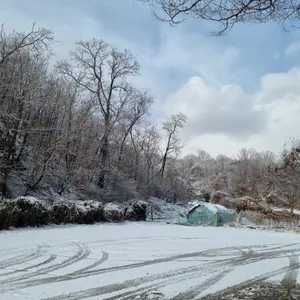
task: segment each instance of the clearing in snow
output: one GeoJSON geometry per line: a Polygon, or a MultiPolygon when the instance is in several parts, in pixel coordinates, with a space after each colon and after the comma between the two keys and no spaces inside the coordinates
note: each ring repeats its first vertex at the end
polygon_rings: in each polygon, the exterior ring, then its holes
{"type": "Polygon", "coordinates": [[[298,234],[259,231],[229,228],[193,227],[152,223],[125,223],[88,226],[64,226],[51,228],[7,231],[0,232],[0,300],[30,300],[34,299],[49,300],[72,300],[87,299],[91,300],[110,299],[123,300],[172,299],[177,300],[200,299],[212,300],[219,299],[282,299],[297,299],[300,294],[297,283],[298,279],[300,244],[298,234]]]}

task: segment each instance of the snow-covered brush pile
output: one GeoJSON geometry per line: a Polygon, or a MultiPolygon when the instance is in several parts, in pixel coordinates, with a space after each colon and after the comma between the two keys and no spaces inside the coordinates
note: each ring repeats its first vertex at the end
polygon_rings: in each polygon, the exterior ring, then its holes
{"type": "Polygon", "coordinates": [[[95,201],[84,201],[84,203],[83,204],[78,201],[80,203],[77,203],[77,207],[81,207],[82,223],[85,224],[91,224],[103,221],[105,221],[104,212],[104,206],[101,202],[95,201]]]}
{"type": "Polygon", "coordinates": [[[147,208],[147,203],[140,201],[133,201],[120,205],[112,203],[108,203],[104,205],[100,202],[96,201],[57,201],[51,204],[32,197],[20,197],[13,200],[5,200],[0,203],[0,230],[8,229],[12,227],[16,228],[27,227],[33,227],[44,226],[50,224],[93,224],[99,222],[121,222],[125,220],[136,221],[142,221],[146,220],[147,208]]]}
{"type": "Polygon", "coordinates": [[[147,203],[143,201],[132,201],[128,203],[128,204],[125,208],[124,216],[125,220],[134,221],[142,221],[146,220],[147,216],[147,203]]]}
{"type": "Polygon", "coordinates": [[[82,224],[91,224],[106,221],[104,214],[104,206],[101,202],[93,201],[57,201],[51,208],[52,222],[56,224],[65,224],[69,223],[82,224]]]}
{"type": "Polygon", "coordinates": [[[220,191],[216,191],[213,195],[210,201],[213,204],[218,204],[230,209],[236,210],[237,212],[244,211],[250,211],[259,212],[265,214],[272,212],[272,210],[269,206],[262,202],[258,200],[248,196],[241,197],[236,199],[230,198],[228,194],[224,192],[220,191]]]}
{"type": "Polygon", "coordinates": [[[56,224],[79,223],[80,225],[82,223],[80,219],[80,212],[76,205],[73,203],[68,202],[64,201],[59,201],[52,206],[50,211],[51,215],[52,223],[56,224]]]}
{"type": "Polygon", "coordinates": [[[263,219],[269,222],[270,225],[274,225],[281,226],[291,225],[298,226],[300,222],[300,216],[297,214],[291,214],[290,212],[284,211],[273,211],[263,215],[263,219]]]}
{"type": "Polygon", "coordinates": [[[294,230],[295,229],[299,230],[300,222],[300,215],[294,214],[289,213],[291,212],[285,211],[275,211],[264,214],[264,213],[252,211],[241,211],[237,216],[237,222],[239,225],[254,226],[257,228],[266,229],[274,228],[279,229],[290,229],[294,230]]]}
{"type": "Polygon", "coordinates": [[[119,222],[123,221],[124,216],[124,212],[122,208],[116,204],[112,203],[109,203],[104,206],[104,217],[105,221],[112,222],[119,222]]]}
{"type": "Polygon", "coordinates": [[[0,206],[0,230],[7,229],[11,227],[26,227],[41,226],[49,224],[51,222],[51,218],[49,212],[49,208],[42,202],[34,198],[30,197],[18,197],[17,199],[2,202],[0,206]]]}
{"type": "Polygon", "coordinates": [[[271,213],[272,211],[272,209],[266,205],[263,204],[257,200],[247,196],[241,198],[235,199],[236,203],[236,208],[237,212],[244,211],[252,211],[259,212],[265,214],[271,213]]]}

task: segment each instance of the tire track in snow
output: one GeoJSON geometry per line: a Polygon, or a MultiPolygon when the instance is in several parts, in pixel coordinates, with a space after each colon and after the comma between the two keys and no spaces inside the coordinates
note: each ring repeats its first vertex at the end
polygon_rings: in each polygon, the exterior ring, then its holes
{"type": "Polygon", "coordinates": [[[96,262],[92,264],[87,266],[87,267],[77,270],[71,273],[68,273],[67,276],[72,276],[84,273],[84,272],[96,267],[105,262],[109,257],[109,253],[105,252],[107,251],[102,251],[103,254],[101,259],[96,261],[96,262]]]}
{"type": "Polygon", "coordinates": [[[216,272],[212,264],[207,264],[206,266],[184,267],[186,268],[179,269],[168,272],[152,275],[142,277],[117,283],[90,289],[57,296],[43,299],[44,300],[76,300],[83,299],[91,297],[103,295],[124,290],[124,289],[133,288],[135,289],[106,299],[134,299],[131,297],[139,295],[144,292],[149,292],[162,287],[189,279],[196,278],[203,275],[203,271],[207,271],[205,274],[216,272]],[[151,283],[149,285],[138,288],[139,286],[151,283]],[[152,283],[156,281],[158,283],[152,283]]]}
{"type": "MultiPolygon", "coordinates": [[[[105,299],[109,300],[122,299],[124,300],[131,299],[135,296],[141,295],[141,293],[154,291],[169,284],[172,284],[193,278],[199,277],[204,274],[210,274],[208,273],[219,271],[219,273],[206,280],[202,283],[192,288],[185,294],[177,295],[178,299],[190,299],[196,296],[208,288],[216,283],[228,274],[235,266],[242,265],[246,263],[250,263],[257,262],[271,256],[274,257],[291,250],[276,251],[271,254],[270,251],[266,251],[259,256],[255,254],[253,250],[248,248],[250,250],[247,252],[248,262],[245,262],[245,251],[241,251],[241,249],[233,249],[238,250],[241,256],[233,258],[230,258],[215,262],[214,264],[209,263],[205,265],[184,268],[170,272],[154,275],[144,277],[132,280],[126,281],[122,283],[109,285],[77,292],[71,293],[67,295],[63,295],[65,300],[78,300],[124,290],[130,288],[135,288],[141,285],[153,282],[153,281],[162,280],[156,284],[146,286],[111,297],[105,299]],[[223,269],[227,266],[227,269],[223,269]],[[176,279],[179,275],[180,277],[176,279]]],[[[43,300],[58,300],[62,299],[62,294],[61,296],[53,297],[45,299],[43,300]]],[[[275,247],[272,249],[278,249],[284,247],[275,247]]]]}
{"type": "MultiPolygon", "coordinates": [[[[135,288],[141,285],[148,284],[156,281],[160,281],[158,283],[149,285],[141,288],[136,289],[132,292],[127,292],[119,295],[115,297],[108,298],[108,299],[124,299],[120,297],[128,296],[124,298],[125,299],[132,299],[131,297],[141,294],[137,292],[152,291],[170,284],[174,284],[176,282],[180,282],[185,280],[199,277],[203,275],[203,271],[206,274],[214,273],[220,269],[225,267],[224,262],[228,262],[232,261],[232,258],[228,259],[220,261],[215,261],[214,263],[208,262],[205,264],[198,265],[193,267],[187,267],[168,272],[152,275],[146,276],[139,278],[125,281],[121,283],[106,285],[108,286],[102,286],[98,288],[94,288],[71,293],[63,296],[65,300],[72,300],[83,299],[89,297],[98,296],[114,292],[122,291],[122,290],[130,288],[135,288]]],[[[61,296],[51,297],[43,300],[58,300],[62,299],[62,295],[61,296]]],[[[230,271],[226,270],[226,274],[230,271]]],[[[223,250],[223,248],[219,250],[223,250]]]]}
{"type": "MultiPolygon", "coordinates": [[[[37,277],[35,276],[41,275],[64,268],[80,261],[86,258],[90,255],[91,251],[89,247],[85,244],[75,243],[77,245],[78,249],[77,253],[74,255],[65,260],[60,263],[52,265],[48,267],[43,268],[31,273],[26,276],[27,277],[25,280],[23,276],[20,276],[0,281],[0,284],[6,284],[12,283],[14,287],[15,286],[22,285],[22,282],[26,282],[28,280],[27,278],[37,277]]],[[[6,289],[9,288],[9,284],[6,288],[6,289]]],[[[1,288],[0,291],[2,291],[1,288]]]]}
{"type": "Polygon", "coordinates": [[[52,254],[48,259],[44,261],[34,265],[32,265],[22,269],[18,269],[5,273],[0,274],[0,277],[9,275],[14,274],[20,272],[25,272],[31,269],[40,267],[41,266],[48,264],[54,261],[57,257],[57,255],[56,254],[52,254]]]}
{"type": "Polygon", "coordinates": [[[223,289],[212,295],[216,296],[220,296],[221,297],[227,294],[229,294],[233,291],[247,288],[253,285],[258,284],[271,278],[278,275],[285,274],[285,277],[288,277],[290,275],[286,275],[293,271],[299,268],[300,266],[299,261],[298,263],[283,267],[273,271],[268,272],[264,274],[245,281],[228,288],[223,289]]]}
{"type": "MultiPolygon", "coordinates": [[[[192,275],[186,275],[179,278],[172,279],[172,281],[165,282],[157,284],[153,284],[151,288],[146,288],[142,287],[135,291],[131,292],[127,292],[114,296],[103,299],[106,300],[130,300],[134,297],[146,297],[146,295],[153,292],[157,292],[157,290],[162,288],[170,284],[179,283],[184,281],[201,277],[202,273],[197,272],[196,274],[192,275]]],[[[214,284],[223,278],[227,274],[232,270],[228,269],[221,272],[216,275],[211,276],[209,279],[205,280],[202,284],[197,287],[197,290],[192,288],[188,290],[188,292],[178,294],[176,300],[181,300],[194,299],[194,296],[198,295],[201,292],[207,289],[214,284]],[[198,293],[198,289],[202,290],[198,293]]],[[[207,274],[216,272],[211,270],[210,270],[207,274]]],[[[80,299],[75,299],[78,300],[80,299]]]]}
{"type": "MultiPolygon", "coordinates": [[[[89,297],[103,295],[108,293],[121,291],[128,288],[135,288],[141,285],[150,283],[154,281],[161,280],[168,280],[168,285],[171,279],[173,283],[173,277],[184,275],[183,279],[186,278],[186,274],[193,272],[198,272],[198,274],[201,269],[203,271],[204,267],[198,267],[187,267],[182,269],[169,272],[141,277],[136,279],[128,280],[120,283],[116,283],[108,285],[90,289],[80,291],[62,295],[55,297],[46,298],[49,300],[53,300],[68,299],[66,300],[73,299],[83,299],[89,297]]],[[[145,288],[142,289],[145,290],[145,288]]]]}
{"type": "MultiPolygon", "coordinates": [[[[219,268],[223,268],[230,263],[236,266],[255,262],[263,259],[274,258],[281,256],[285,253],[290,253],[297,250],[293,249],[281,250],[284,248],[293,246],[297,244],[292,244],[281,246],[265,249],[260,253],[254,253],[250,250],[246,251],[240,249],[250,249],[247,247],[241,247],[237,249],[236,247],[231,247],[207,250],[203,251],[177,255],[165,258],[163,258],[116,267],[107,268],[98,270],[89,270],[100,264],[109,257],[104,252],[101,259],[93,264],[84,268],[68,274],[41,279],[29,280],[23,280],[20,282],[16,282],[10,286],[5,287],[4,291],[35,286],[50,283],[81,278],[94,275],[146,266],[168,262],[176,260],[201,256],[205,257],[218,256],[226,256],[230,255],[234,257],[219,260],[214,263],[219,268]],[[279,251],[273,251],[277,249],[282,249],[279,251]],[[239,256],[233,256],[239,254],[239,256]]],[[[103,296],[103,290],[107,290],[104,294],[113,292],[117,292],[132,287],[136,287],[142,284],[147,284],[159,280],[164,281],[147,287],[142,288],[141,292],[147,289],[155,290],[160,286],[165,286],[173,283],[176,278],[179,282],[187,279],[191,276],[201,276],[205,270],[202,265],[196,266],[192,271],[191,267],[180,269],[175,271],[157,275],[142,277],[145,279],[140,278],[130,282],[126,281],[122,285],[117,284],[96,288],[96,290],[88,290],[80,291],[75,294],[70,294],[68,298],[64,295],[57,298],[47,298],[50,299],[83,299],[88,292],[88,297],[94,296],[89,293],[103,296]],[[177,276],[184,274],[180,278],[177,276]],[[187,275],[192,272],[195,274],[187,275]]],[[[43,272],[39,270],[37,275],[48,273],[53,270],[44,267],[43,272]]],[[[69,261],[67,265],[72,264],[71,260],[74,256],[59,264],[60,265],[69,261]]],[[[254,247],[259,249],[266,246],[258,245],[254,247]]],[[[55,265],[57,270],[65,266],[58,267],[55,265]]],[[[211,266],[210,262],[203,264],[211,266]]],[[[212,273],[209,270],[204,274],[212,273]]],[[[84,247],[78,243],[78,246],[84,247]]],[[[90,255],[86,253],[86,257],[90,255]]],[[[84,255],[84,252],[79,255],[84,255]]],[[[135,289],[134,293],[138,292],[135,289]]],[[[80,260],[85,258],[78,258],[80,260]]],[[[201,285],[198,286],[199,290],[201,285]]]]}
{"type": "MultiPolygon", "coordinates": [[[[258,261],[262,260],[268,256],[269,257],[271,253],[264,253],[261,258],[258,255],[256,258],[252,248],[248,248],[248,253],[239,248],[236,248],[236,250],[240,250],[241,256],[233,259],[230,259],[231,263],[230,262],[231,267],[221,271],[215,275],[214,275],[200,284],[190,288],[188,291],[181,293],[171,299],[178,300],[182,300],[193,299],[201,293],[218,282],[233,270],[235,266],[242,265],[248,263],[258,262],[258,261]],[[249,262],[239,264],[245,260],[245,256],[249,258],[249,262]]],[[[132,292],[128,292],[104,299],[107,300],[120,300],[118,299],[126,300],[130,300],[134,297],[141,296],[146,292],[147,293],[152,291],[156,291],[157,289],[165,286],[165,284],[158,284],[149,289],[145,288],[145,287],[138,289],[141,293],[132,292]]],[[[282,255],[282,251],[275,251],[272,256],[274,257],[279,254],[282,255]]],[[[184,280],[188,280],[196,276],[189,276],[182,279],[184,280]]],[[[204,272],[199,272],[196,277],[200,277],[204,272]]],[[[209,270],[207,274],[216,271],[214,270],[209,270]]],[[[284,247],[274,247],[274,249],[282,248],[284,247]]],[[[175,280],[172,280],[171,284],[173,284],[175,280]]],[[[73,300],[78,300],[81,298],[76,298],[73,300]]],[[[285,252],[290,250],[286,250],[285,252]]]]}
{"type": "MultiPolygon", "coordinates": [[[[65,281],[97,275],[105,273],[136,268],[136,267],[140,267],[172,261],[181,259],[186,258],[190,258],[201,255],[210,257],[213,251],[214,255],[215,256],[224,252],[236,250],[239,254],[241,251],[235,247],[225,247],[227,248],[222,248],[191,253],[177,255],[165,258],[156,259],[144,262],[135,263],[127,265],[107,268],[98,270],[90,270],[80,273],[73,274],[71,273],[57,276],[53,276],[48,278],[31,280],[24,280],[21,282],[16,282],[10,287],[6,285],[6,289],[26,288],[29,287],[47,284],[58,282],[65,281]]],[[[225,266],[227,262],[233,262],[232,258],[225,258],[227,259],[220,260],[215,263],[222,264],[225,266]]],[[[246,262],[245,258],[239,257],[233,261],[238,265],[246,262]]],[[[251,261],[254,262],[261,259],[260,257],[251,261]]],[[[270,252],[266,252],[265,255],[270,257],[270,252]]],[[[283,248],[278,246],[272,249],[278,249],[283,248]]],[[[260,248],[263,246],[258,245],[254,247],[260,248]]],[[[282,253],[282,250],[278,252],[282,253]]],[[[228,253],[225,254],[228,256],[228,253]]]]}
{"type": "MultiPolygon", "coordinates": [[[[241,248],[232,247],[222,248],[210,250],[204,250],[204,251],[178,255],[165,258],[156,259],[144,262],[135,263],[127,265],[107,268],[98,270],[90,270],[99,265],[108,258],[106,252],[101,259],[90,266],[74,272],[65,274],[64,275],[54,276],[40,280],[25,280],[26,284],[22,282],[22,287],[29,287],[43,284],[47,284],[56,282],[65,281],[97,275],[105,273],[145,266],[187,258],[191,258],[196,257],[201,255],[206,257],[217,256],[221,256],[225,252],[225,256],[232,255],[232,249],[233,250],[236,250],[240,253],[246,253],[241,248]],[[227,254],[226,251],[231,251],[227,254]]],[[[51,271],[59,269],[68,265],[70,260],[71,260],[73,264],[73,256],[66,261],[60,264],[59,264],[59,268],[51,266],[49,271],[47,267],[47,269],[42,271],[40,270],[33,274],[29,274],[29,278],[35,276],[47,273],[51,271]],[[65,264],[67,261],[67,264],[63,266],[61,264],[65,264]]],[[[282,246],[276,246],[278,247],[269,248],[269,251],[274,249],[282,249],[282,246]]],[[[224,262],[228,261],[228,258],[224,260],[219,260],[218,263],[224,262]]],[[[270,257],[270,252],[266,252],[265,255],[270,257]]],[[[264,247],[260,245],[253,246],[259,248],[264,247]]],[[[287,245],[287,247],[295,245],[293,244],[287,245]]],[[[239,260],[244,261],[244,258],[239,260]]],[[[8,281],[4,283],[10,283],[8,281]]]]}
{"type": "Polygon", "coordinates": [[[150,242],[157,241],[165,240],[165,237],[159,237],[155,238],[151,237],[141,237],[139,238],[134,238],[113,240],[112,239],[104,240],[100,240],[89,242],[89,245],[94,244],[100,244],[100,246],[122,245],[125,245],[134,243],[134,244],[142,242],[142,243],[146,242],[150,242]]]}
{"type": "Polygon", "coordinates": [[[281,282],[282,286],[288,290],[289,291],[294,288],[295,288],[297,284],[298,268],[293,268],[293,266],[299,266],[299,258],[297,255],[293,254],[293,255],[288,257],[289,261],[289,266],[292,268],[288,271],[287,271],[282,281],[281,282]]]}
{"type": "MultiPolygon", "coordinates": [[[[229,272],[224,271],[214,277],[207,279],[205,282],[193,287],[188,291],[179,294],[171,300],[178,300],[193,299],[202,292],[207,289],[206,284],[209,287],[213,285],[219,281],[229,273],[229,272]]],[[[273,253],[264,253],[264,255],[260,256],[255,255],[254,251],[250,247],[248,252],[246,252],[241,249],[242,255],[242,259],[249,258],[249,260],[245,261],[242,265],[261,261],[265,258],[271,259],[275,256],[279,254],[281,255],[287,251],[276,251],[273,253]]],[[[297,271],[295,271],[294,266],[298,264],[299,266],[299,261],[298,256],[293,256],[289,257],[289,268],[285,275],[283,282],[288,283],[292,288],[296,286],[297,280],[297,271]]],[[[236,259],[231,265],[239,265],[236,259]]],[[[269,277],[273,277],[272,275],[269,277]]]]}
{"type": "Polygon", "coordinates": [[[182,300],[193,299],[202,292],[209,288],[215,284],[223,278],[233,270],[234,269],[228,269],[223,271],[207,279],[203,282],[202,283],[191,288],[184,292],[180,293],[171,300],[182,300]]]}
{"type": "MultiPolygon", "coordinates": [[[[157,284],[149,285],[151,286],[142,287],[130,292],[125,292],[121,294],[119,294],[115,296],[111,296],[107,298],[104,298],[104,300],[130,300],[134,299],[138,297],[146,297],[146,295],[154,292],[158,292],[158,289],[160,289],[172,284],[180,283],[184,281],[201,277],[201,275],[198,271],[197,273],[192,275],[188,274],[187,274],[178,278],[174,278],[171,280],[166,281],[162,281],[157,284]]],[[[209,283],[203,282],[203,290],[204,290],[210,287],[209,283]]],[[[185,300],[190,298],[182,297],[184,298],[179,298],[179,300],[185,300]]],[[[211,276],[213,277],[217,277],[221,275],[217,274],[219,275],[211,276]]],[[[214,271],[209,271],[209,273],[213,272],[214,271]]],[[[76,300],[80,300],[79,297],[78,299],[74,299],[76,300]]],[[[209,282],[212,283],[212,281],[209,282]]]]}
{"type": "Polygon", "coordinates": [[[24,263],[26,263],[30,261],[40,257],[45,254],[47,250],[45,245],[39,245],[36,250],[35,250],[28,254],[22,254],[9,259],[4,260],[0,261],[0,269],[5,269],[9,267],[24,263]]]}
{"type": "MultiPolygon", "coordinates": [[[[161,263],[174,261],[176,260],[198,256],[203,255],[210,252],[210,250],[206,250],[204,251],[185,254],[175,255],[165,258],[161,258],[130,264],[122,266],[110,267],[102,269],[96,270],[89,270],[79,273],[74,274],[70,273],[62,275],[49,277],[48,278],[31,280],[23,280],[20,282],[14,282],[14,284],[10,286],[7,285],[6,288],[7,289],[25,288],[35,286],[47,284],[57,282],[72,280],[91,276],[98,275],[111,272],[124,270],[133,269],[140,267],[148,266],[161,263]]],[[[219,251],[228,250],[235,250],[231,247],[226,248],[220,248],[219,251]]],[[[45,272],[42,273],[37,271],[39,273],[33,276],[43,274],[48,272],[45,272]]],[[[221,260],[216,263],[222,262],[221,260]]],[[[33,277],[31,274],[29,277],[33,277]]],[[[9,283],[9,281],[8,281],[4,283],[9,283]]],[[[0,284],[3,283],[1,280],[0,284]]],[[[228,258],[224,260],[225,262],[228,258]]]]}

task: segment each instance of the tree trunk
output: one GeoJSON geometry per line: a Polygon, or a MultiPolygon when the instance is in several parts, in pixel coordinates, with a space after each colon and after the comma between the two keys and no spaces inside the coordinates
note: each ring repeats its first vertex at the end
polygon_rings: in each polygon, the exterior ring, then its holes
{"type": "Polygon", "coordinates": [[[98,181],[98,186],[102,189],[105,187],[106,183],[107,168],[108,152],[108,143],[109,145],[108,138],[108,134],[106,133],[104,138],[102,147],[100,151],[101,155],[101,169],[102,167],[98,181]]]}
{"type": "Polygon", "coordinates": [[[3,199],[4,198],[8,198],[10,197],[7,185],[8,173],[6,172],[3,173],[3,178],[0,184],[0,193],[3,199]]]}
{"type": "Polygon", "coordinates": [[[139,156],[136,152],[135,158],[135,162],[134,173],[134,179],[136,182],[138,177],[139,161],[139,156]]]}
{"type": "Polygon", "coordinates": [[[163,180],[165,169],[167,159],[168,149],[167,149],[163,158],[161,170],[161,181],[163,180]]]}

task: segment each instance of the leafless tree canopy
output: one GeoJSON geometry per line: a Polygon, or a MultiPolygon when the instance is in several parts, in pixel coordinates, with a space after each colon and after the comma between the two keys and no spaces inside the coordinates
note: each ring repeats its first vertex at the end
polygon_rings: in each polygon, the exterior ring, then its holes
{"type": "Polygon", "coordinates": [[[186,201],[192,198],[209,199],[210,195],[220,191],[234,198],[247,196],[276,205],[285,205],[293,209],[300,205],[300,141],[295,140],[279,158],[270,152],[259,152],[254,149],[241,149],[233,159],[223,155],[214,158],[203,150],[183,157],[179,155],[183,145],[180,139],[180,132],[188,119],[182,114],[172,115],[160,124],[154,125],[149,122],[148,116],[154,99],[150,91],[139,88],[132,83],[132,76],[139,76],[139,65],[131,51],[117,49],[102,40],[78,41],[67,61],[59,61],[54,69],[49,68],[49,57],[54,34],[45,29],[35,29],[35,24],[28,33],[16,32],[7,32],[2,26],[0,38],[0,196],[8,198],[23,195],[32,195],[47,198],[63,197],[81,199],[97,199],[103,201],[125,201],[133,198],[155,196],[174,202],[181,200],[186,201]]]}
{"type": "MultiPolygon", "coordinates": [[[[163,160],[164,170],[170,168],[168,159],[163,157],[160,143],[163,138],[156,127],[148,124],[147,117],[154,99],[150,91],[138,88],[132,84],[131,77],[139,75],[139,64],[129,49],[119,50],[102,40],[78,41],[68,60],[58,62],[54,70],[49,72],[49,55],[51,55],[51,45],[54,40],[52,32],[42,28],[37,29],[34,23],[29,33],[17,32],[7,32],[2,25],[0,35],[0,196],[5,197],[12,197],[20,195],[44,195],[49,198],[71,194],[75,197],[84,198],[98,198],[102,200],[127,200],[138,196],[166,195],[171,186],[168,177],[162,183],[154,175],[161,170],[163,160]]],[[[175,123],[176,130],[182,125],[175,123]]]]}
{"type": "Polygon", "coordinates": [[[159,20],[166,21],[173,25],[180,23],[190,16],[197,19],[212,21],[222,24],[222,28],[216,34],[223,34],[227,32],[237,23],[261,23],[273,21],[282,23],[291,22],[291,24],[297,24],[300,17],[300,2],[293,0],[136,0],[138,1],[145,2],[151,5],[156,16],[159,20]]]}

